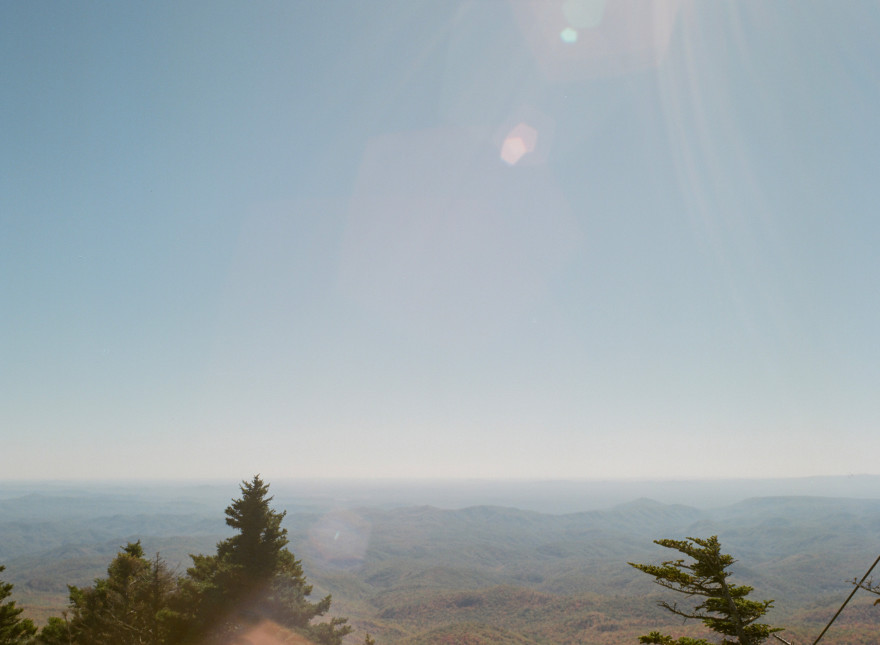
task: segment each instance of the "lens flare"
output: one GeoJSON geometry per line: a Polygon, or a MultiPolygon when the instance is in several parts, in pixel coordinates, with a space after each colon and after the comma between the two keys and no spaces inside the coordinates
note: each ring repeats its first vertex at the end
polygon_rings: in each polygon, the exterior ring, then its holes
{"type": "Polygon", "coordinates": [[[262,620],[242,633],[235,642],[248,643],[255,645],[313,645],[312,641],[287,629],[281,625],[271,620],[262,620]]]}
{"type": "Polygon", "coordinates": [[[510,165],[515,165],[528,151],[526,145],[520,137],[509,137],[504,140],[501,152],[501,159],[510,165]]]}
{"type": "MultiPolygon", "coordinates": [[[[512,327],[540,298],[550,279],[580,243],[580,226],[546,162],[555,123],[535,109],[517,109],[496,131],[452,127],[387,134],[373,138],[367,143],[357,176],[339,254],[339,293],[357,305],[357,309],[409,337],[425,339],[441,347],[446,343],[483,343],[487,336],[512,327]],[[499,157],[507,139],[521,139],[507,144],[510,150],[528,151],[513,168],[499,157]]],[[[338,527],[325,534],[329,541],[339,529],[341,544],[347,531],[338,527]]]]}
{"type": "Polygon", "coordinates": [[[527,154],[534,151],[537,143],[538,133],[534,128],[524,123],[519,123],[510,131],[503,141],[500,155],[501,159],[510,165],[514,165],[527,154]]]}
{"type": "Polygon", "coordinates": [[[682,0],[612,0],[509,0],[512,11],[528,47],[537,62],[539,70],[550,80],[568,82],[619,76],[657,67],[667,52],[682,0]]]}
{"type": "Polygon", "coordinates": [[[561,40],[565,43],[570,44],[576,43],[578,38],[578,31],[570,27],[567,27],[561,31],[560,36],[561,40]]]}
{"type": "Polygon", "coordinates": [[[353,511],[332,511],[322,517],[309,528],[309,541],[311,546],[325,562],[340,566],[356,566],[362,563],[369,542],[371,527],[370,521],[353,511]]]}

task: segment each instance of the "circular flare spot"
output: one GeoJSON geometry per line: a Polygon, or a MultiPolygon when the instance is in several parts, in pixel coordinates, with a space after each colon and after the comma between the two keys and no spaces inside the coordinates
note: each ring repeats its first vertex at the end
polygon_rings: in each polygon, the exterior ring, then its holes
{"type": "Polygon", "coordinates": [[[502,160],[510,165],[514,165],[523,157],[527,154],[534,151],[537,141],[537,131],[530,126],[524,123],[519,123],[508,133],[503,142],[500,155],[502,160]]]}

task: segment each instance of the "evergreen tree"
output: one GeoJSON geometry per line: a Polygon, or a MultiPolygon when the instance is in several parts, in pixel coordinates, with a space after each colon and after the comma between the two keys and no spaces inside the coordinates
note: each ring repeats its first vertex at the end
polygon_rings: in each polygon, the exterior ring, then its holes
{"type": "MultiPolygon", "coordinates": [[[[759,645],[773,633],[782,630],[756,622],[771,608],[773,601],[755,601],[747,598],[753,587],[728,583],[730,573],[727,569],[735,562],[733,557],[720,551],[721,547],[716,535],[707,539],[689,538],[682,540],[663,539],[654,541],[658,545],[676,550],[690,557],[694,561],[688,562],[683,559],[667,561],[659,565],[629,564],[655,578],[655,583],[693,598],[701,598],[700,602],[692,607],[681,607],[676,603],[661,602],[660,606],[679,616],[701,620],[709,629],[723,636],[722,645],[759,645]]],[[[656,631],[639,638],[640,642],[661,645],[711,645],[707,640],[684,637],[676,639],[656,631]]]]}
{"type": "Polygon", "coordinates": [[[177,582],[158,555],[152,560],[145,559],[142,545],[138,542],[126,544],[109,565],[106,578],[96,579],[93,586],[82,588],[70,586],[70,619],[51,619],[40,635],[40,642],[48,644],[68,643],[86,645],[163,645],[177,642],[174,632],[176,625],[175,616],[169,606],[177,591],[177,582]]]}
{"type": "Polygon", "coordinates": [[[75,643],[74,636],[65,612],[65,617],[50,617],[47,623],[40,631],[36,640],[40,645],[72,645],[75,643]]]}
{"type": "MultiPolygon", "coordinates": [[[[38,642],[44,645],[222,645],[235,642],[256,624],[268,621],[305,635],[320,645],[339,645],[351,629],[345,618],[333,618],[312,624],[313,619],[323,617],[330,608],[331,595],[312,603],[308,599],[313,587],[306,582],[301,564],[287,548],[287,530],[280,526],[286,513],[273,511],[267,485],[257,475],[249,482],[241,482],[241,498],[234,500],[226,510],[226,522],[238,533],[218,544],[216,555],[191,555],[193,563],[184,578],[176,579],[157,555],[153,560],[146,559],[139,541],[127,544],[109,565],[106,578],[95,580],[93,586],[82,588],[70,586],[70,606],[63,618],[52,617],[40,633],[38,642]]],[[[21,634],[27,638],[35,631],[30,621],[22,621],[21,634]]],[[[0,630],[0,645],[23,645],[26,640],[3,640],[0,630]]],[[[0,600],[7,595],[11,585],[0,586],[0,600]]],[[[8,609],[0,605],[0,628],[4,626],[3,618],[8,609]]]]}
{"type": "Polygon", "coordinates": [[[310,621],[327,613],[332,602],[329,595],[314,603],[307,600],[313,588],[307,584],[301,564],[287,548],[287,530],[280,525],[286,513],[274,511],[270,505],[273,497],[268,495],[269,486],[257,475],[250,482],[244,481],[240,484],[241,498],[233,500],[226,510],[226,523],[238,532],[220,543],[214,556],[192,556],[193,563],[183,584],[189,612],[191,628],[189,638],[194,641],[227,642],[243,631],[249,624],[261,619],[269,619],[285,627],[294,629],[325,645],[337,645],[351,629],[341,617],[313,625],[310,621]]]}
{"type": "Polygon", "coordinates": [[[218,544],[217,553],[218,558],[226,560],[229,564],[241,568],[247,580],[256,583],[262,582],[271,577],[279,567],[288,543],[287,529],[281,527],[282,520],[286,515],[286,511],[276,513],[269,505],[274,497],[268,495],[269,486],[256,475],[251,482],[242,482],[240,488],[242,495],[226,508],[226,524],[237,530],[237,534],[218,544]]]}
{"type": "MultiPolygon", "coordinates": [[[[11,595],[13,584],[0,582],[0,645],[23,645],[30,642],[32,637],[37,631],[31,619],[21,618],[22,608],[17,608],[14,601],[2,602],[11,595]]],[[[0,564],[0,573],[6,568],[0,564]]]]}

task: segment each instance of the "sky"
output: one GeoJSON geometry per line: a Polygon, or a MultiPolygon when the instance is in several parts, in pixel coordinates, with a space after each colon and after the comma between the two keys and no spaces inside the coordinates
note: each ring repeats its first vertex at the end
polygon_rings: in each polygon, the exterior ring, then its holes
{"type": "Polygon", "coordinates": [[[35,2],[0,2],[0,479],[300,478],[647,479],[814,476],[880,472],[880,292],[880,153],[880,6],[875,2],[715,2],[612,0],[421,0],[238,2],[35,2]]]}

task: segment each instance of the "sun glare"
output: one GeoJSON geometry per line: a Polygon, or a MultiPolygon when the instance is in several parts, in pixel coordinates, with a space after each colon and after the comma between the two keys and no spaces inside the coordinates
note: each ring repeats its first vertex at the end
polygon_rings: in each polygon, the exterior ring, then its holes
{"type": "Polygon", "coordinates": [[[620,0],[610,3],[605,0],[542,0],[518,1],[510,0],[513,13],[523,37],[543,74],[551,80],[569,82],[595,78],[617,76],[656,67],[665,55],[674,27],[680,4],[679,0],[644,2],[640,0],[620,0]]]}
{"type": "Polygon", "coordinates": [[[538,133],[534,128],[524,123],[519,123],[510,131],[504,140],[501,149],[500,156],[503,161],[510,165],[514,165],[527,154],[533,152],[537,143],[538,133]]]}
{"type": "Polygon", "coordinates": [[[578,36],[578,31],[570,27],[567,27],[561,31],[560,36],[562,41],[568,44],[572,44],[577,42],[578,36]]]}

